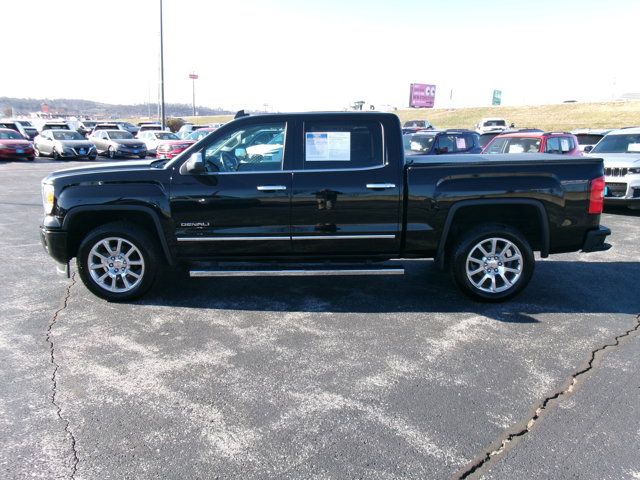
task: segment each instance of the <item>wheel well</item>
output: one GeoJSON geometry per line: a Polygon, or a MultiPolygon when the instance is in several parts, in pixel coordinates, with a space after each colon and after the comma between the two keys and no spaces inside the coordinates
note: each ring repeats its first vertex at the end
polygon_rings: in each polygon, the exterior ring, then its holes
{"type": "MultiPolygon", "coordinates": [[[[129,223],[143,229],[149,234],[151,238],[158,240],[159,233],[152,217],[148,213],[141,211],[112,211],[92,211],[80,212],[74,215],[70,220],[66,228],[68,232],[68,250],[69,258],[75,257],[82,241],[87,235],[91,231],[99,226],[114,222],[124,222],[129,223]]],[[[158,247],[162,247],[162,251],[166,257],[168,253],[163,247],[162,242],[158,241],[158,247]]]]}
{"type": "Polygon", "coordinates": [[[486,204],[461,207],[455,213],[446,239],[444,256],[443,260],[447,260],[452,249],[463,234],[476,227],[488,224],[504,225],[516,229],[523,234],[534,251],[541,251],[545,254],[547,231],[543,223],[547,218],[541,218],[541,211],[533,204],[486,204]]]}

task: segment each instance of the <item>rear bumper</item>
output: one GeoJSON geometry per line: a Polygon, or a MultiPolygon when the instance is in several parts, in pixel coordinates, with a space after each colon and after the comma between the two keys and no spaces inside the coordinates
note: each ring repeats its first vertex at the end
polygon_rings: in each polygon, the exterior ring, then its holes
{"type": "Polygon", "coordinates": [[[640,197],[604,197],[604,205],[613,207],[616,206],[624,206],[628,207],[632,209],[640,209],[640,197]]]}
{"type": "Polygon", "coordinates": [[[43,226],[40,226],[40,238],[44,249],[53,259],[62,264],[66,264],[70,259],[68,255],[68,237],[67,232],[50,230],[43,226]]]}
{"type": "Polygon", "coordinates": [[[585,238],[582,249],[583,252],[590,252],[605,251],[611,248],[611,245],[605,242],[606,237],[611,234],[611,230],[603,226],[599,226],[598,229],[591,230],[586,233],[585,238]]]}

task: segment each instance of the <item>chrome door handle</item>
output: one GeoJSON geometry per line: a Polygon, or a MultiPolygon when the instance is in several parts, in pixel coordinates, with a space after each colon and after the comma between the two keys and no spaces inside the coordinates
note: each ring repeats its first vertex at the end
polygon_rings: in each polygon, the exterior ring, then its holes
{"type": "Polygon", "coordinates": [[[260,191],[283,191],[287,189],[287,187],[282,185],[266,185],[262,186],[257,186],[257,190],[260,191]]]}
{"type": "Polygon", "coordinates": [[[389,183],[384,183],[380,184],[366,184],[366,188],[369,189],[375,189],[373,190],[380,189],[389,189],[394,188],[397,186],[395,184],[389,183]]]}

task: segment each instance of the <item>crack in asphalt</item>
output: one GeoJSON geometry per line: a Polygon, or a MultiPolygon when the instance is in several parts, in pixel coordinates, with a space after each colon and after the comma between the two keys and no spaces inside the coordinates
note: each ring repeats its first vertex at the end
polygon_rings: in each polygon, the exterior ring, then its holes
{"type": "Polygon", "coordinates": [[[74,479],[76,474],[79,461],[78,454],[76,448],[76,440],[74,435],[70,428],[70,422],[62,414],[62,408],[57,402],[57,373],[59,366],[55,358],[55,347],[51,336],[52,330],[58,319],[59,314],[67,308],[68,303],[71,293],[71,288],[76,284],[75,273],[71,277],[71,281],[65,290],[65,293],[60,306],[54,313],[48,327],[46,335],[46,341],[48,342],[50,351],[50,361],[54,368],[51,378],[52,384],[52,388],[51,401],[56,409],[56,413],[59,419],[65,423],[64,429],[70,440],[71,448],[73,455],[73,462],[71,466],[71,473],[69,478],[74,479]]]}
{"type": "Polygon", "coordinates": [[[525,428],[516,432],[508,434],[501,442],[500,446],[496,449],[486,451],[483,456],[468,467],[454,478],[465,479],[475,474],[486,465],[489,461],[503,453],[510,443],[529,433],[534,425],[549,406],[550,402],[557,400],[561,397],[571,394],[575,388],[579,378],[587,373],[594,368],[594,363],[598,357],[602,357],[607,349],[618,347],[622,338],[627,337],[637,331],[640,331],[640,313],[636,317],[636,325],[632,328],[621,334],[615,337],[613,343],[608,343],[592,351],[590,359],[585,367],[572,375],[571,380],[568,386],[552,395],[545,398],[537,409],[527,423],[525,428]]]}

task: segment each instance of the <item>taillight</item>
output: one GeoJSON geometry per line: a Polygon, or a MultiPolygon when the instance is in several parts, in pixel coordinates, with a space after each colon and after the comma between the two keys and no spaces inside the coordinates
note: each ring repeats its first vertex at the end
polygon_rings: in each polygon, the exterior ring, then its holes
{"type": "Polygon", "coordinates": [[[603,210],[603,204],[605,185],[605,181],[604,177],[598,177],[590,181],[589,190],[589,199],[588,214],[601,214],[603,210]]]}

